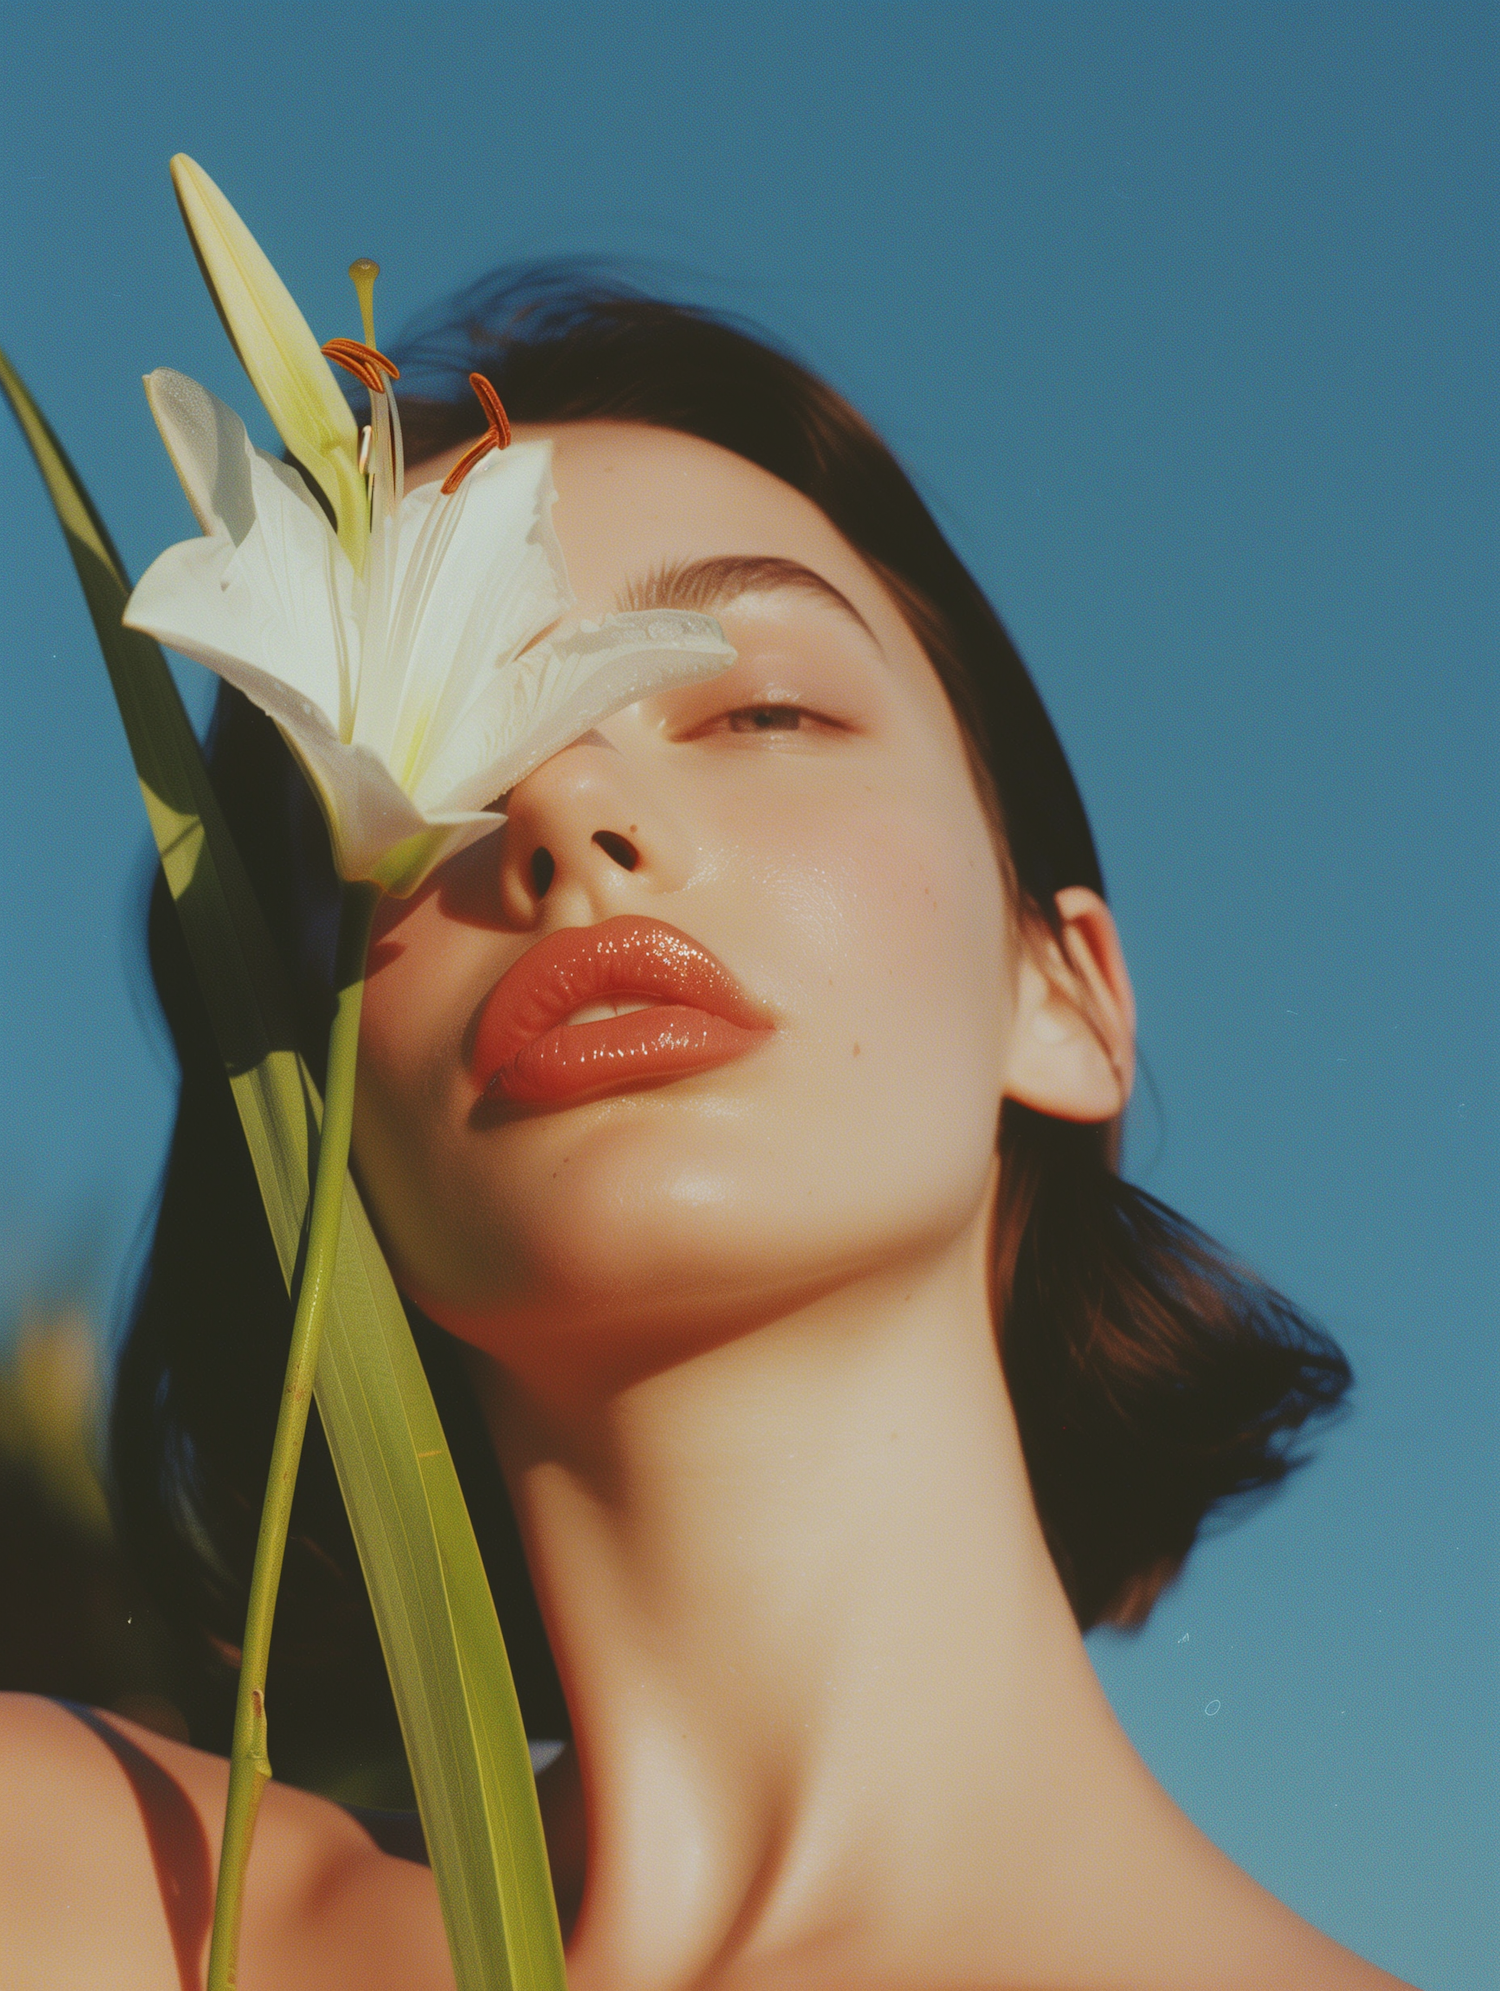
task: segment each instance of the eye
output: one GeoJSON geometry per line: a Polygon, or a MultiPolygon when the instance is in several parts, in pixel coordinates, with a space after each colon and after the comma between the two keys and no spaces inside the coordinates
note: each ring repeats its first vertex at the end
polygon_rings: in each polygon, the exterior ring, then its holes
{"type": "Polygon", "coordinates": [[[687,707],[675,727],[668,721],[669,734],[678,741],[746,745],[755,737],[770,746],[809,748],[862,731],[858,722],[791,695],[779,684],[738,685],[730,691],[761,693],[750,702],[734,705],[708,703],[716,688],[708,684],[690,688],[682,701],[687,707]]]}
{"type": "Polygon", "coordinates": [[[789,704],[767,704],[741,708],[725,715],[729,731],[745,733],[798,730],[807,715],[802,707],[789,704]]]}

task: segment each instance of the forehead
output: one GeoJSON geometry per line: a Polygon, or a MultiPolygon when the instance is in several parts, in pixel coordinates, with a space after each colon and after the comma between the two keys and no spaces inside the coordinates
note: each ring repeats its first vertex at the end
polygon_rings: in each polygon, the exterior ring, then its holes
{"type": "MultiPolygon", "coordinates": [[[[732,556],[793,561],[821,576],[858,611],[889,658],[916,650],[915,640],[878,578],[812,501],[762,468],[712,443],[673,431],[622,422],[590,421],[548,427],[516,425],[517,439],[550,439],[558,498],[553,517],[575,593],[584,611],[601,612],[623,605],[626,592],[666,565],[732,556]]],[[[444,474],[451,458],[442,456],[416,473],[420,480],[444,474]]]]}
{"type": "MultiPolygon", "coordinates": [[[[991,812],[979,795],[956,716],[932,664],[887,588],[815,503],[769,472],[720,446],[682,433],[629,422],[587,421],[554,425],[516,424],[516,439],[551,441],[557,498],[553,519],[579,609],[588,616],[639,606],[652,598],[651,580],[668,570],[721,560],[784,561],[806,569],[841,596],[854,617],[837,614],[837,624],[888,687],[915,730],[908,740],[924,742],[937,780],[978,814],[987,846],[998,848],[991,812]]],[[[779,611],[760,633],[772,641],[809,603],[806,589],[776,595],[779,611]]],[[[721,616],[730,641],[740,645],[748,633],[734,606],[683,602],[721,616]]],[[[415,482],[443,476],[463,452],[463,445],[417,470],[415,482]]],[[[809,604],[827,632],[827,605],[809,604]]]]}

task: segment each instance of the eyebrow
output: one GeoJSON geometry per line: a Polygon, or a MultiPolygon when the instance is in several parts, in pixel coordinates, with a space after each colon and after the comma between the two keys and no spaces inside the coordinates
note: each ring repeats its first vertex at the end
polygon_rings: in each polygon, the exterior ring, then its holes
{"type": "Polygon", "coordinates": [[[752,593],[795,592],[820,601],[844,613],[874,640],[869,624],[843,593],[814,570],[798,562],[775,556],[723,555],[688,561],[666,561],[649,573],[627,583],[616,599],[621,610],[642,611],[666,607],[708,614],[752,593]]]}

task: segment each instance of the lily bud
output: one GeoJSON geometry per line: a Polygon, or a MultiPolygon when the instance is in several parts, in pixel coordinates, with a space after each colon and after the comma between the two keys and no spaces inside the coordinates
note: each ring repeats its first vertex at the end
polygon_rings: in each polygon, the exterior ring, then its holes
{"type": "Polygon", "coordinates": [[[237,354],[286,447],[325,493],[337,521],[338,537],[356,572],[363,571],[368,535],[368,499],[358,462],[359,442],[356,421],[316,340],[290,293],[231,204],[210,177],[186,154],[177,154],[170,163],[174,186],[203,274],[237,354]]]}

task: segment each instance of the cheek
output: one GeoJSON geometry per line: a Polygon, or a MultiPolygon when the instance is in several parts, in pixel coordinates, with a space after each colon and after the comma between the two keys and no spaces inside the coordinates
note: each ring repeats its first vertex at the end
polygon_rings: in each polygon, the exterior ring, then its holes
{"type": "Polygon", "coordinates": [[[834,1115],[854,1110],[861,1134],[924,1147],[932,1159],[949,1134],[954,1163],[991,1154],[999,1102],[1008,987],[1009,925],[998,865],[984,822],[916,798],[904,807],[872,796],[861,805],[851,802],[816,821],[799,819],[795,840],[777,848],[773,875],[764,881],[795,937],[777,966],[786,983],[773,993],[799,1021],[813,1083],[834,1115]]]}
{"type": "Polygon", "coordinates": [[[467,1111],[461,1050],[465,1023],[486,983],[482,934],[442,919],[435,902],[415,904],[373,941],[362,1011],[353,1153],[364,1188],[370,1193],[385,1241],[399,1260],[409,1256],[428,1201],[423,1185],[440,1175],[467,1111]]]}
{"type": "Polygon", "coordinates": [[[530,1321],[533,1301],[557,1332],[558,1307],[605,1308],[628,1294],[754,1290],[767,1276],[767,1240],[791,1284],[830,1264],[853,1265],[949,1232],[968,1218],[989,1182],[999,1098],[1010,940],[1000,874],[982,817],[943,787],[852,779],[818,798],[791,769],[776,796],[700,797],[702,867],[683,897],[647,906],[710,944],[785,1021],[770,1052],[683,1087],[587,1106],[477,1138],[467,1129],[460,1048],[464,1022],[495,974],[494,953],[469,961],[467,929],[433,925],[416,906],[378,959],[366,994],[356,1146],[361,1174],[402,1281],[433,1314],[530,1321]]]}
{"type": "Polygon", "coordinates": [[[427,1084],[436,1070],[450,1065],[471,1007],[483,990],[487,950],[485,930],[447,918],[434,891],[406,905],[394,904],[382,909],[371,945],[360,1027],[360,1069],[379,1076],[384,1090],[427,1084]]]}

